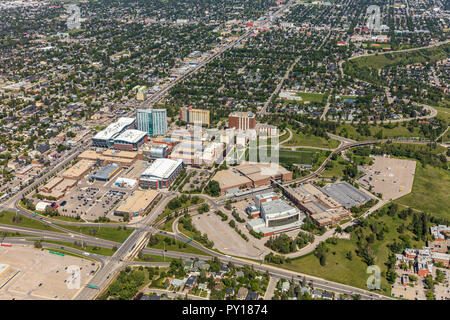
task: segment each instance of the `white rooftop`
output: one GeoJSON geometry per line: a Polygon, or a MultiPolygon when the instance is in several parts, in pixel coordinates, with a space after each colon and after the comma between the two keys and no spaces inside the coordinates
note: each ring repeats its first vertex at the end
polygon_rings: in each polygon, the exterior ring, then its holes
{"type": "Polygon", "coordinates": [[[280,218],[283,216],[287,216],[299,213],[299,212],[296,208],[291,206],[287,203],[280,199],[279,199],[268,202],[262,203],[261,206],[261,210],[262,214],[265,218],[266,219],[271,219],[280,218]]]}
{"type": "Polygon", "coordinates": [[[103,139],[107,140],[111,139],[120,132],[127,126],[131,125],[135,120],[134,118],[125,117],[121,117],[115,122],[111,124],[103,130],[97,133],[93,138],[96,139],[103,139]]]}
{"type": "Polygon", "coordinates": [[[182,160],[175,160],[163,158],[161,159],[157,159],[142,173],[141,178],[160,179],[168,178],[183,162],[182,160]]]}
{"type": "Polygon", "coordinates": [[[147,134],[146,132],[134,129],[130,129],[125,131],[115,138],[115,140],[123,141],[129,143],[136,143],[146,136],[147,134]]]}

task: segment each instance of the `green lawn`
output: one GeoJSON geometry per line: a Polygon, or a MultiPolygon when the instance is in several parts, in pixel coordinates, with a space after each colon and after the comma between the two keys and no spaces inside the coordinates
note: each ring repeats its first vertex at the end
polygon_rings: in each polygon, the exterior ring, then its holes
{"type": "Polygon", "coordinates": [[[178,260],[177,258],[167,257],[156,255],[144,254],[142,257],[142,259],[138,258],[135,258],[134,261],[143,262],[166,262],[170,263],[173,260],[178,260]]]}
{"type": "Polygon", "coordinates": [[[386,128],[382,126],[378,125],[369,125],[370,132],[370,136],[363,136],[356,131],[357,123],[353,125],[347,123],[340,126],[337,130],[337,135],[359,141],[371,140],[378,139],[374,136],[382,129],[382,135],[384,139],[399,137],[419,137],[424,138],[423,134],[420,132],[419,128],[414,128],[413,132],[411,132],[405,127],[404,127],[399,123],[397,127],[390,128],[386,128]]]}
{"type": "MultiPolygon", "coordinates": [[[[444,120],[447,125],[450,125],[450,108],[440,107],[438,107],[434,106],[434,107],[438,112],[437,116],[435,117],[438,119],[444,120]]],[[[442,136],[442,142],[447,143],[450,141],[450,129],[447,133],[442,136]]]]}
{"type": "Polygon", "coordinates": [[[302,97],[303,101],[305,101],[321,103],[325,101],[325,94],[319,93],[311,93],[301,92],[297,92],[297,95],[301,97],[302,97]]]}
{"type": "Polygon", "coordinates": [[[335,177],[339,178],[344,176],[343,171],[347,165],[348,161],[343,158],[342,156],[338,155],[337,160],[332,160],[328,163],[331,163],[332,167],[328,167],[322,172],[321,177],[331,178],[335,177]]]}
{"type": "Polygon", "coordinates": [[[449,192],[450,188],[450,173],[442,169],[428,165],[424,168],[419,161],[417,164],[413,187],[411,193],[395,201],[401,204],[428,213],[434,216],[450,219],[449,206],[450,200],[450,196],[449,192]]]}
{"type": "Polygon", "coordinates": [[[436,47],[425,49],[407,52],[394,53],[390,54],[374,55],[350,60],[350,63],[355,64],[360,67],[368,67],[378,69],[388,66],[399,64],[423,63],[428,62],[434,62],[441,59],[445,58],[447,55],[444,48],[448,48],[449,44],[445,44],[438,47],[436,47]]]}
{"type": "Polygon", "coordinates": [[[80,219],[76,219],[75,217],[67,216],[59,216],[47,217],[44,215],[39,215],[48,219],[53,220],[51,219],[56,220],[70,222],[80,222],[80,223],[84,222],[84,221],[80,219]]]}
{"type": "Polygon", "coordinates": [[[280,149],[279,154],[279,160],[282,165],[290,163],[293,164],[305,164],[312,165],[313,163],[314,152],[308,151],[295,151],[288,149],[280,149]]]}
{"type": "Polygon", "coordinates": [[[171,232],[173,231],[172,229],[173,223],[175,219],[176,218],[173,218],[163,224],[159,229],[165,231],[171,232]]]}
{"type": "Polygon", "coordinates": [[[170,209],[166,206],[165,210],[155,219],[154,223],[158,223],[160,221],[168,215],[173,212],[177,211],[181,212],[186,208],[190,208],[188,207],[204,203],[205,200],[203,198],[199,198],[198,202],[195,204],[191,203],[191,201],[189,200],[183,203],[181,207],[173,210],[170,209]]]}
{"type": "Polygon", "coordinates": [[[16,215],[15,213],[7,211],[1,211],[0,214],[0,224],[5,224],[10,225],[35,229],[49,231],[60,232],[64,232],[57,229],[53,228],[46,224],[36,220],[28,218],[17,213],[17,217],[21,218],[21,221],[19,223],[13,222],[13,220],[16,215]]]}
{"type": "Polygon", "coordinates": [[[162,235],[157,234],[152,236],[159,238],[159,243],[155,245],[151,246],[148,243],[147,248],[166,250],[171,251],[175,251],[189,253],[201,255],[208,255],[208,254],[192,246],[187,244],[185,249],[183,246],[185,242],[178,240],[176,240],[176,244],[171,244],[169,245],[163,241],[167,238],[171,239],[173,239],[162,235]]]}
{"type": "MultiPolygon", "coordinates": [[[[286,263],[276,266],[337,282],[361,288],[367,290],[366,282],[369,276],[366,272],[368,266],[356,255],[355,250],[357,249],[355,232],[351,232],[351,240],[338,239],[336,245],[330,244],[326,244],[329,249],[326,255],[326,266],[321,266],[318,259],[312,253],[299,258],[293,259],[291,263],[286,263]],[[346,256],[350,250],[353,256],[351,261],[346,256]]],[[[398,233],[396,230],[402,223],[408,225],[412,219],[410,216],[407,221],[402,220],[396,216],[392,217],[385,215],[381,217],[368,217],[369,221],[380,221],[384,222],[389,231],[384,233],[384,240],[375,240],[375,243],[370,246],[376,257],[375,264],[379,266],[383,274],[388,268],[384,264],[387,260],[389,253],[388,245],[398,238],[398,233]]],[[[382,275],[382,284],[381,282],[382,293],[390,295],[390,287],[386,279],[382,275]]],[[[422,247],[426,243],[413,240],[413,233],[406,231],[403,233],[411,237],[411,245],[414,247],[422,247]]],[[[364,231],[364,235],[369,235],[372,231],[367,227],[364,231]]]]}
{"type": "Polygon", "coordinates": [[[328,140],[324,138],[312,135],[306,135],[300,132],[298,133],[290,127],[291,131],[292,131],[293,135],[292,139],[282,145],[283,147],[296,146],[306,146],[326,148],[332,148],[332,149],[336,148],[339,144],[338,140],[330,139],[328,140]]]}
{"type": "Polygon", "coordinates": [[[119,231],[117,227],[100,227],[78,226],[60,225],[60,226],[72,231],[81,233],[103,239],[118,242],[122,242],[135,230],[128,227],[125,231],[122,227],[119,231]]]}
{"type": "Polygon", "coordinates": [[[449,124],[450,122],[450,108],[440,107],[438,107],[434,106],[434,107],[438,112],[436,118],[444,120],[449,124]]]}
{"type": "Polygon", "coordinates": [[[52,240],[45,240],[45,239],[42,241],[49,243],[60,245],[63,247],[69,247],[81,250],[86,252],[107,256],[111,256],[113,255],[115,251],[109,248],[99,247],[95,246],[91,246],[89,245],[84,248],[77,246],[73,243],[60,241],[52,240]]]}

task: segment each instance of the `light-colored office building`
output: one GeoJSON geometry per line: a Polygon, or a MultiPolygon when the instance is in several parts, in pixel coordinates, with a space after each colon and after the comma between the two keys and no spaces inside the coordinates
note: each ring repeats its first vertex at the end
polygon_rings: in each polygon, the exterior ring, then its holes
{"type": "Polygon", "coordinates": [[[121,117],[115,122],[111,124],[103,130],[99,132],[94,136],[92,138],[93,146],[97,147],[108,148],[113,148],[114,144],[114,139],[126,130],[134,127],[135,119],[126,117],[121,117]]]}
{"type": "Polygon", "coordinates": [[[183,160],[174,160],[161,158],[155,160],[142,174],[139,180],[139,184],[141,188],[150,189],[155,189],[168,188],[170,184],[174,181],[182,169],[183,167],[183,160]]]}
{"type": "Polygon", "coordinates": [[[196,109],[192,109],[192,107],[184,107],[180,108],[180,120],[181,120],[188,123],[197,123],[203,125],[209,125],[210,123],[210,111],[208,110],[196,109]]]}

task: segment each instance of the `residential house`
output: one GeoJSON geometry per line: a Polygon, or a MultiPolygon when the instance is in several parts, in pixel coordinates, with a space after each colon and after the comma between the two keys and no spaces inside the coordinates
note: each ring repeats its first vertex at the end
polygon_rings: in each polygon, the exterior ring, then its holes
{"type": "Polygon", "coordinates": [[[257,292],[248,292],[246,299],[247,300],[258,300],[259,297],[259,293],[257,292]]]}
{"type": "Polygon", "coordinates": [[[186,282],[185,285],[185,286],[189,288],[193,288],[195,285],[197,281],[197,276],[189,276],[189,277],[186,282]]]}
{"type": "Polygon", "coordinates": [[[237,293],[237,297],[236,295],[237,300],[243,300],[247,297],[248,293],[248,289],[244,287],[243,287],[239,288],[239,289],[237,293]]]}

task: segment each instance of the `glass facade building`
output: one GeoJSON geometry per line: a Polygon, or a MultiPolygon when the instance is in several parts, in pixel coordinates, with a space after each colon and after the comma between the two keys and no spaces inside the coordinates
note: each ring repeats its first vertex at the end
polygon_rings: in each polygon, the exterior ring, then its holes
{"type": "Polygon", "coordinates": [[[151,136],[155,136],[167,134],[167,109],[138,109],[136,115],[137,129],[146,132],[151,136]]]}

